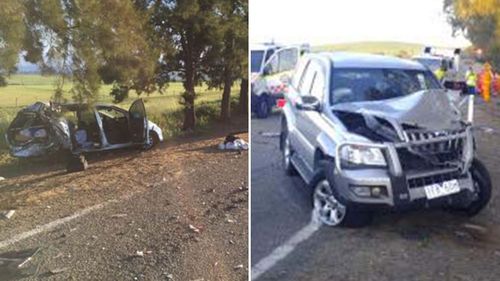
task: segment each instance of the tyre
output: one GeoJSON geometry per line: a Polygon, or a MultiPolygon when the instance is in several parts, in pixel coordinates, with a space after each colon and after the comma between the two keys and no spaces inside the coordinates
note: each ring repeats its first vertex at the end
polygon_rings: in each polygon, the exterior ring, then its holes
{"type": "Polygon", "coordinates": [[[256,110],[257,118],[264,119],[268,117],[270,110],[268,99],[267,95],[263,94],[265,95],[261,95],[257,100],[257,106],[256,110]]]}
{"type": "Polygon", "coordinates": [[[83,171],[87,169],[88,165],[87,161],[84,156],[85,155],[77,155],[69,154],[67,162],[66,169],[68,173],[83,171]]]}
{"type": "Polygon", "coordinates": [[[290,143],[286,121],[283,119],[281,131],[280,136],[280,149],[282,153],[282,162],[284,170],[287,175],[295,175],[298,173],[297,172],[291,161],[291,158],[293,154],[293,150],[290,143]]]}
{"type": "Polygon", "coordinates": [[[482,162],[477,159],[474,159],[470,168],[470,171],[475,190],[477,194],[475,200],[471,202],[469,206],[465,207],[457,208],[453,208],[452,210],[461,214],[471,217],[477,215],[480,211],[486,207],[491,198],[491,192],[492,188],[491,179],[488,171],[482,162]]]}
{"type": "Polygon", "coordinates": [[[327,161],[326,165],[324,165],[317,171],[310,184],[313,189],[313,207],[314,217],[327,226],[358,227],[362,227],[370,224],[372,220],[372,213],[358,210],[346,204],[340,202],[336,191],[331,180],[328,180],[325,170],[335,167],[333,161],[327,161]]]}
{"type": "Polygon", "coordinates": [[[150,131],[149,133],[149,137],[148,144],[145,144],[144,149],[147,150],[148,150],[156,146],[160,141],[159,142],[159,137],[157,133],[153,131],[150,131]]]}

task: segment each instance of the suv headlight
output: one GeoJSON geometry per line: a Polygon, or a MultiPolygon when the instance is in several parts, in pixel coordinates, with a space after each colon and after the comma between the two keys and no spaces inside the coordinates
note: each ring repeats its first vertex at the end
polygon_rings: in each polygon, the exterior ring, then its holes
{"type": "Polygon", "coordinates": [[[382,152],[379,148],[370,147],[355,145],[346,145],[341,148],[340,153],[341,162],[349,166],[361,165],[378,166],[386,166],[386,162],[384,156],[382,152]]]}

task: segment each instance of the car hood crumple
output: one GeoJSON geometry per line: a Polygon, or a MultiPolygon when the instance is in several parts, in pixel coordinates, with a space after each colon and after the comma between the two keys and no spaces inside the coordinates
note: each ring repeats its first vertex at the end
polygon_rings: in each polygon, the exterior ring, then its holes
{"type": "Polygon", "coordinates": [[[405,124],[422,128],[429,130],[441,130],[458,129],[462,126],[460,113],[452,104],[445,90],[423,90],[406,96],[378,101],[368,101],[348,103],[343,103],[332,106],[332,110],[350,112],[366,115],[370,115],[392,120],[400,124],[405,124]]]}

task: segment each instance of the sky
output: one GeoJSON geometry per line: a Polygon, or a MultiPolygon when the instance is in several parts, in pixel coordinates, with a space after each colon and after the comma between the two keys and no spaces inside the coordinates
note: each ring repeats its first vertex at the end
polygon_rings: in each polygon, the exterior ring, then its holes
{"type": "Polygon", "coordinates": [[[443,11],[443,0],[250,0],[250,43],[256,43],[274,41],[278,43],[308,43],[316,45],[364,41],[397,41],[444,47],[463,47],[471,43],[461,35],[453,38],[451,26],[447,23],[446,16],[443,11]]]}

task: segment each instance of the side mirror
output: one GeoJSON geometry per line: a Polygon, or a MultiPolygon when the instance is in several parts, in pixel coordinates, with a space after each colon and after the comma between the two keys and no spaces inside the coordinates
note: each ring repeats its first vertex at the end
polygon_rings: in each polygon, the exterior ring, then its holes
{"type": "Polygon", "coordinates": [[[321,101],[314,96],[307,95],[309,96],[303,96],[301,100],[301,102],[296,103],[296,108],[300,110],[309,111],[318,111],[318,113],[321,109],[321,101]]]}

